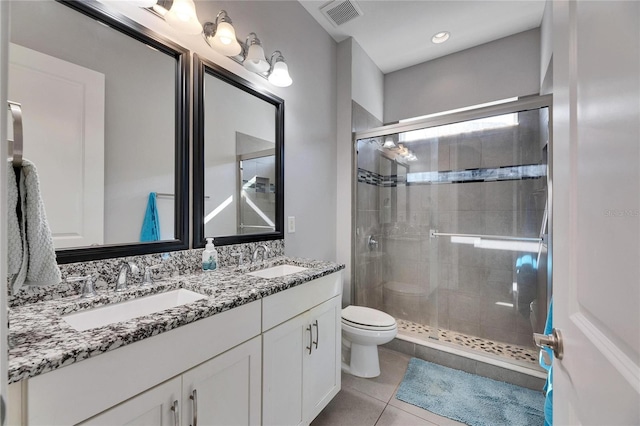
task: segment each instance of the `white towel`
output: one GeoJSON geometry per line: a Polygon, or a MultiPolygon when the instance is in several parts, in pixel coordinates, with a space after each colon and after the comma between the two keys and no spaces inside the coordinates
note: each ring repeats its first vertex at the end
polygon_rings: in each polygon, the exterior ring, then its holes
{"type": "Polygon", "coordinates": [[[59,284],[61,277],[60,270],[57,264],[54,245],[47,219],[43,202],[40,196],[39,181],[35,166],[29,160],[23,159],[20,175],[19,190],[16,182],[16,178],[12,165],[8,166],[8,217],[8,273],[9,287],[14,294],[24,285],[31,286],[41,286],[59,284]],[[19,219],[16,209],[19,201],[22,214],[19,219]]]}

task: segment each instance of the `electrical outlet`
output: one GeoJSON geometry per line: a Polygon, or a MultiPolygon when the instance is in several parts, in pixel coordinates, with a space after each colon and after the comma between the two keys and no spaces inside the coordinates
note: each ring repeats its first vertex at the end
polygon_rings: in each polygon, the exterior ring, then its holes
{"type": "Polygon", "coordinates": [[[295,217],[293,216],[289,216],[287,221],[288,225],[288,233],[295,233],[295,217]]]}

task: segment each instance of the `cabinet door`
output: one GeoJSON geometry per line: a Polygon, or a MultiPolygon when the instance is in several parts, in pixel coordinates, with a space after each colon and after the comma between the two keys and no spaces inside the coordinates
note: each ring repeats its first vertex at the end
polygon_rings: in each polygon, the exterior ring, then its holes
{"type": "Polygon", "coordinates": [[[182,415],[183,425],[223,425],[227,426],[236,425],[253,425],[260,424],[261,403],[260,399],[261,381],[261,347],[260,336],[248,341],[182,374],[183,382],[182,415]]]}
{"type": "Polygon", "coordinates": [[[300,425],[304,423],[302,403],[303,369],[303,358],[308,352],[307,348],[310,343],[310,332],[305,329],[308,323],[306,314],[302,314],[271,329],[263,334],[263,424],[267,426],[275,425],[280,426],[300,425]]]}
{"type": "MultiPolygon", "coordinates": [[[[177,377],[140,394],[102,413],[95,416],[84,422],[80,423],[82,425],[90,425],[95,426],[99,425],[110,426],[120,425],[143,426],[179,426],[179,419],[172,407],[179,402],[181,394],[181,378],[177,377]]],[[[178,412],[183,406],[177,405],[178,412]]]]}
{"type": "Polygon", "coordinates": [[[339,391],[341,384],[341,325],[340,320],[341,302],[340,297],[335,297],[309,311],[308,320],[312,327],[313,339],[312,350],[310,354],[305,354],[304,367],[304,404],[305,412],[304,416],[310,423],[339,391]]]}

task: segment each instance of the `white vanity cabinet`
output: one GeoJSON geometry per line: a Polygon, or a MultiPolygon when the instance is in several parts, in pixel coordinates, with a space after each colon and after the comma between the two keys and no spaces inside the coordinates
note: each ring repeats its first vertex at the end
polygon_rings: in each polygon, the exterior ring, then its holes
{"type": "Polygon", "coordinates": [[[340,272],[324,277],[275,295],[263,299],[263,425],[308,425],[340,390],[340,354],[341,336],[340,332],[341,290],[340,272]]]}
{"type": "Polygon", "coordinates": [[[11,385],[9,389],[9,425],[133,425],[184,426],[197,424],[206,425],[308,425],[340,390],[340,367],[341,330],[340,319],[342,283],[341,273],[337,272],[171,330],[11,385]]]}
{"type": "Polygon", "coordinates": [[[182,377],[182,425],[193,425],[198,424],[210,426],[255,425],[260,424],[261,362],[261,337],[257,337],[205,363],[186,372],[182,377]]]}
{"type": "MultiPolygon", "coordinates": [[[[90,424],[133,424],[150,410],[163,414],[161,424],[174,424],[172,414],[167,417],[166,410],[175,400],[179,401],[180,416],[186,415],[191,406],[188,393],[192,390],[184,388],[185,376],[192,377],[190,373],[198,369],[202,375],[225,377],[231,383],[223,385],[231,388],[234,380],[229,378],[231,374],[239,374],[239,381],[250,375],[252,381],[244,383],[252,389],[244,393],[253,396],[260,393],[260,366],[261,302],[255,301],[215,315],[73,364],[11,385],[13,399],[10,395],[9,425],[71,425],[86,421],[90,424]],[[158,390],[163,384],[178,378],[183,387],[177,396],[162,393],[158,390]],[[123,416],[123,421],[97,421],[104,415],[123,416]],[[237,366],[227,360],[235,357],[245,363],[237,366]],[[245,367],[252,372],[241,371],[245,367]]],[[[214,405],[205,400],[211,395],[211,385],[204,383],[199,408],[214,405]]],[[[252,413],[259,412],[259,398],[255,398],[248,404],[253,404],[252,413]]]]}
{"type": "Polygon", "coordinates": [[[112,426],[116,425],[145,426],[172,426],[201,424],[210,426],[221,425],[255,425],[260,423],[261,361],[261,341],[258,336],[166,382],[140,394],[82,423],[81,426],[112,426]]]}

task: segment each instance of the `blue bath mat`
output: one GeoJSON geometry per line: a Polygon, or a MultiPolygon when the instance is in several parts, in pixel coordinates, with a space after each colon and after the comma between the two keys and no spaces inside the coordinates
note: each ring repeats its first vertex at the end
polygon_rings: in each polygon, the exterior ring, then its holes
{"type": "Polygon", "coordinates": [[[397,399],[417,406],[439,415],[474,426],[489,426],[504,425],[515,426],[544,425],[544,397],[541,392],[452,369],[418,359],[411,358],[405,376],[397,391],[397,399]]]}

